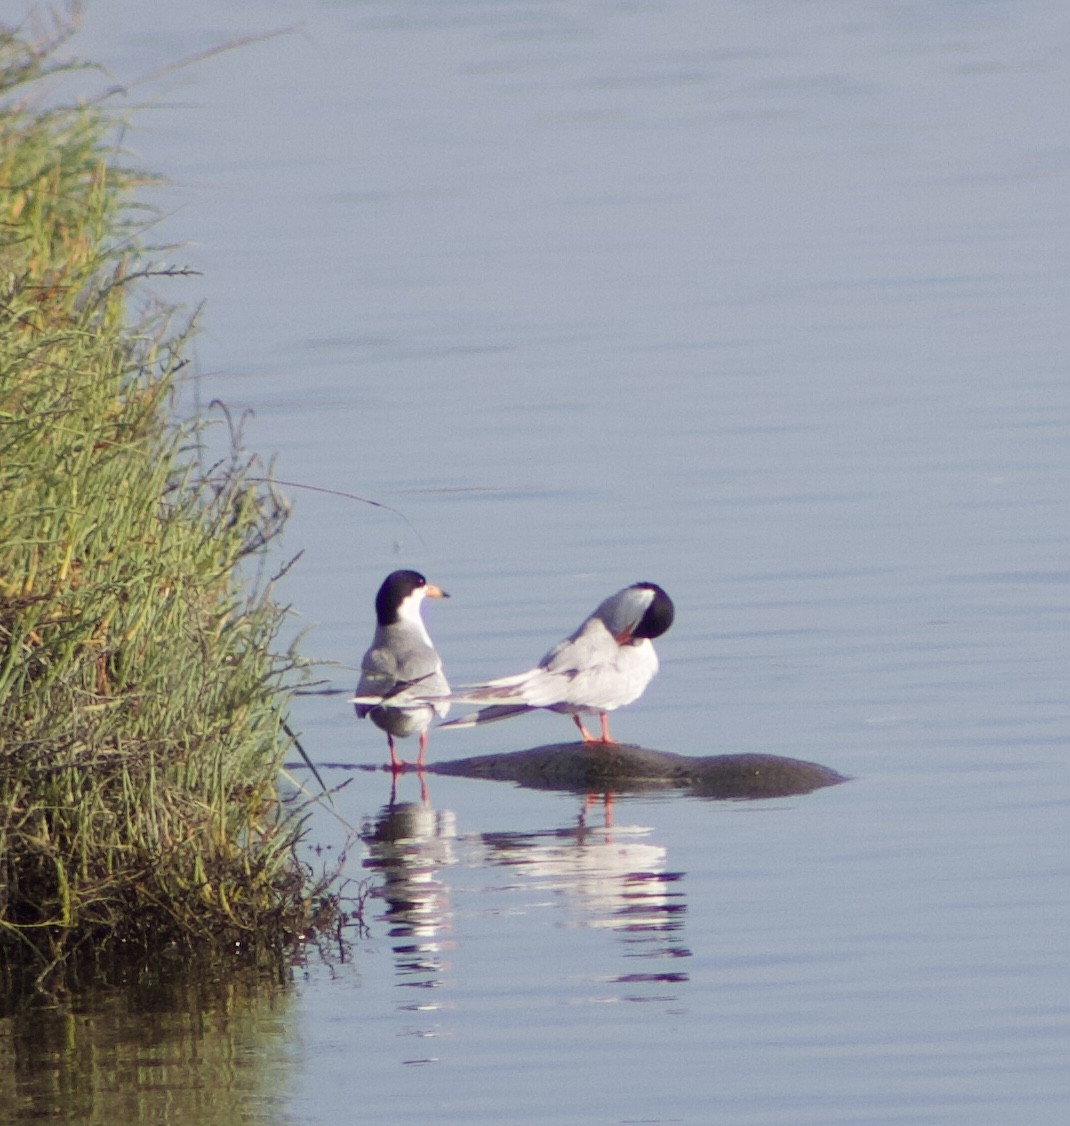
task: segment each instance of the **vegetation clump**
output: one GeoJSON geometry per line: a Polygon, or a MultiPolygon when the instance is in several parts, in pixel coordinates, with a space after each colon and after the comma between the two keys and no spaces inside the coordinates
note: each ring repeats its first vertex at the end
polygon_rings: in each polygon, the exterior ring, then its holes
{"type": "Polygon", "coordinates": [[[207,468],[197,455],[203,419],[179,426],[170,419],[188,331],[174,328],[169,313],[146,302],[136,240],[144,217],[135,195],[147,183],[109,144],[118,122],[98,104],[46,106],[39,82],[64,66],[55,56],[67,30],[28,38],[0,26],[0,964],[9,975],[28,966],[45,982],[85,951],[279,949],[309,928],[321,888],[294,854],[303,818],[279,798],[279,774],[290,743],[284,710],[299,660],[274,651],[283,613],[252,567],[285,520],[286,505],[240,452],[207,468]]]}

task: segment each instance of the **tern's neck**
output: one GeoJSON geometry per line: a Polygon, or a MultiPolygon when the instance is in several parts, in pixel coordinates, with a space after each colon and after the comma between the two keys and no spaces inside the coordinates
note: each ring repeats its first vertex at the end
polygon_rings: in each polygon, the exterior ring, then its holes
{"type": "Polygon", "coordinates": [[[401,602],[397,611],[397,624],[402,624],[418,632],[428,645],[432,644],[421,615],[421,604],[423,600],[422,594],[413,593],[401,602]]]}

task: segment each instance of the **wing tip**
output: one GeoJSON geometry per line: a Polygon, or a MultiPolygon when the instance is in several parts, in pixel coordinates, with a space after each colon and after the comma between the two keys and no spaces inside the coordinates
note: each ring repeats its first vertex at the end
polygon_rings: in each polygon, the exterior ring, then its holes
{"type": "Polygon", "coordinates": [[[457,729],[474,727],[519,715],[536,709],[524,704],[503,704],[484,708],[439,725],[439,728],[448,728],[457,729]]]}

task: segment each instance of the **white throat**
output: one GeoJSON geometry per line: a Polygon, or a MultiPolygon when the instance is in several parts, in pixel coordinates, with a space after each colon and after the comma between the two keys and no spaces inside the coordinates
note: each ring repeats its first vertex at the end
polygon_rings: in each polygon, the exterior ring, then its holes
{"type": "Polygon", "coordinates": [[[425,592],[423,588],[417,588],[408,595],[399,605],[397,609],[398,620],[416,630],[427,644],[432,645],[421,615],[421,605],[425,597],[425,592]]]}

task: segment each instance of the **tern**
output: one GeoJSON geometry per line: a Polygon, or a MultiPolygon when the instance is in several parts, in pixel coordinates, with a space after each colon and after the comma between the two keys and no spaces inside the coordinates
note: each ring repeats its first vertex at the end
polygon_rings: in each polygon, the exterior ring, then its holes
{"type": "Polygon", "coordinates": [[[413,570],[399,570],[388,575],[377,593],[375,604],[377,623],[372,643],[361,661],[361,677],[352,700],[359,718],[367,717],[387,734],[391,767],[395,772],[403,768],[395,749],[395,737],[419,736],[418,767],[423,768],[428,729],[434,716],[445,717],[449,708],[449,688],[441,662],[422,619],[421,606],[425,598],[445,598],[449,595],[413,570]]]}
{"type": "Polygon", "coordinates": [[[486,704],[474,712],[441,725],[444,729],[471,727],[540,709],[571,715],[585,743],[615,744],[608,726],[607,713],[638,699],[660,667],[652,641],[666,632],[674,620],[674,604],[666,592],[654,582],[637,582],[605,599],[577,630],[550,650],[534,669],[461,690],[450,697],[454,702],[486,704]],[[601,737],[593,736],[584,725],[582,715],[599,715],[601,737]]]}

